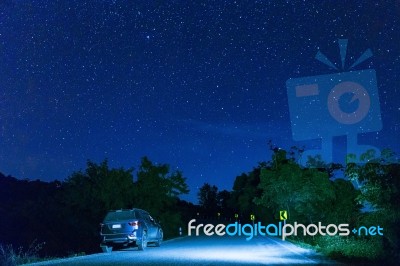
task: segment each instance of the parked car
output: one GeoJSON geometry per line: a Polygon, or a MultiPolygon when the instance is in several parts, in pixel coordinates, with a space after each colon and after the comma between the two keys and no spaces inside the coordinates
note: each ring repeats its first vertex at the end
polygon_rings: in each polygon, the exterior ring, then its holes
{"type": "Polygon", "coordinates": [[[163,238],[163,231],[159,223],[155,219],[151,217],[149,213],[141,209],[133,208],[135,209],[123,210],[117,210],[109,211],[100,225],[101,225],[100,235],[102,239],[100,246],[104,252],[112,252],[113,247],[120,246],[136,245],[139,250],[144,250],[147,246],[148,243],[154,243],[157,247],[161,245],[163,238]]]}

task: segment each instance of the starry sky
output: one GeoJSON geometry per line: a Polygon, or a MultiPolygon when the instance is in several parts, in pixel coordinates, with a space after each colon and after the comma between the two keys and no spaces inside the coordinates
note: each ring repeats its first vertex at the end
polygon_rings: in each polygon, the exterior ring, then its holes
{"type": "MultiPolygon", "coordinates": [[[[22,179],[63,180],[73,172],[85,168],[87,159],[99,162],[107,157],[112,167],[138,167],[141,157],[146,155],[154,162],[170,164],[172,169],[182,170],[192,192],[183,198],[196,202],[197,189],[205,182],[230,190],[236,176],[249,171],[259,162],[271,158],[267,143],[269,139],[276,145],[286,149],[294,145],[310,147],[318,147],[318,140],[294,141],[292,137],[286,82],[290,78],[338,73],[314,58],[320,50],[336,65],[340,65],[338,39],[348,39],[347,57],[350,63],[355,61],[365,50],[370,49],[374,55],[354,69],[375,69],[378,85],[382,130],[360,134],[359,141],[381,148],[390,148],[399,154],[400,95],[400,3],[396,1],[380,1],[380,5],[367,1],[113,1],[7,0],[0,2],[0,171],[22,179]]],[[[339,154],[343,153],[344,139],[338,136],[335,147],[339,154]]]]}

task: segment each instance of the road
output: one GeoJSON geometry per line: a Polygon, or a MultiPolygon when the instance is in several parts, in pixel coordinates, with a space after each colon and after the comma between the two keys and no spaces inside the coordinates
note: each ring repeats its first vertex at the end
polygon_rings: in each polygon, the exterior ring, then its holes
{"type": "Polygon", "coordinates": [[[151,245],[144,251],[138,251],[137,248],[131,248],[115,251],[111,253],[102,253],[79,257],[44,262],[33,264],[37,266],[43,265],[188,265],[192,266],[197,265],[271,265],[300,264],[304,265],[315,264],[336,264],[311,250],[300,248],[287,241],[283,241],[278,238],[262,237],[256,237],[249,241],[242,237],[231,237],[227,236],[219,237],[192,236],[190,237],[184,237],[164,242],[161,247],[152,247],[151,245]]]}

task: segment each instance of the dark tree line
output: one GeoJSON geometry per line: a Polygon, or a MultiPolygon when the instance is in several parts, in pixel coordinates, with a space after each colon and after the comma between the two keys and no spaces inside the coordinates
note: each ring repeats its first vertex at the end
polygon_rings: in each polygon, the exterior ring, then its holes
{"type": "Polygon", "coordinates": [[[0,176],[0,244],[12,244],[16,247],[23,246],[28,246],[34,241],[46,243],[42,252],[46,255],[65,255],[84,252],[90,253],[99,251],[99,225],[108,210],[119,209],[125,209],[134,207],[146,209],[162,224],[166,238],[178,235],[178,226],[184,226],[183,216],[181,216],[180,205],[184,213],[189,207],[178,198],[181,194],[188,193],[188,188],[184,177],[181,172],[172,172],[167,164],[154,164],[146,157],[142,159],[141,164],[135,176],[132,169],[110,168],[106,160],[99,164],[88,161],[86,170],[75,172],[63,182],[56,181],[50,183],[39,181],[18,180],[12,177],[0,176]]]}
{"type": "Polygon", "coordinates": [[[294,148],[288,151],[272,147],[273,155],[269,161],[259,163],[252,171],[237,176],[231,191],[219,190],[216,186],[205,183],[198,191],[199,205],[180,200],[179,196],[188,192],[187,184],[181,172],[171,171],[167,164],[154,164],[147,157],[143,158],[138,169],[110,168],[106,160],[98,164],[88,160],[86,170],[75,172],[63,182],[49,182],[20,180],[0,174],[0,244],[12,244],[16,247],[30,245],[35,239],[38,243],[46,242],[43,249],[44,255],[54,256],[80,252],[90,253],[99,251],[99,224],[108,210],[138,207],[149,211],[162,224],[166,238],[178,235],[180,226],[184,234],[189,220],[197,217],[201,219],[250,222],[250,215],[255,215],[257,221],[265,223],[275,223],[279,221],[279,210],[287,210],[289,214],[289,222],[310,223],[349,223],[351,227],[378,225],[384,228],[384,237],[354,237],[338,238],[314,237],[310,238],[299,236],[300,240],[319,247],[328,254],[350,258],[357,257],[372,259],[381,259],[395,261],[399,259],[400,233],[400,207],[399,203],[400,179],[400,164],[392,152],[384,150],[379,157],[369,151],[358,158],[349,154],[346,166],[325,163],[318,157],[309,158],[306,166],[298,165],[298,159],[302,153],[301,149],[294,148]],[[369,206],[366,211],[361,209],[364,205],[369,206]],[[359,158],[363,163],[353,163],[359,158]]]}

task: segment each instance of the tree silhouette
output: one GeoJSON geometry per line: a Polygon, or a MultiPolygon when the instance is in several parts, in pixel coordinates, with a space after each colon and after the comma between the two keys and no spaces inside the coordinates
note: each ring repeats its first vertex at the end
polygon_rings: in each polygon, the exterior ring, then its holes
{"type": "Polygon", "coordinates": [[[170,167],[166,164],[154,165],[147,157],[143,157],[137,175],[137,180],[134,193],[135,195],[134,206],[147,210],[162,223],[164,231],[166,237],[176,234],[178,232],[178,228],[183,226],[180,213],[176,210],[175,206],[178,201],[178,196],[182,194],[187,194],[189,190],[185,179],[180,171],[170,172],[170,167]]]}
{"type": "Polygon", "coordinates": [[[205,216],[209,218],[216,217],[218,210],[218,189],[215,185],[211,186],[210,184],[206,183],[199,189],[198,195],[199,203],[199,204],[202,209],[202,211],[205,215],[205,216]]]}

